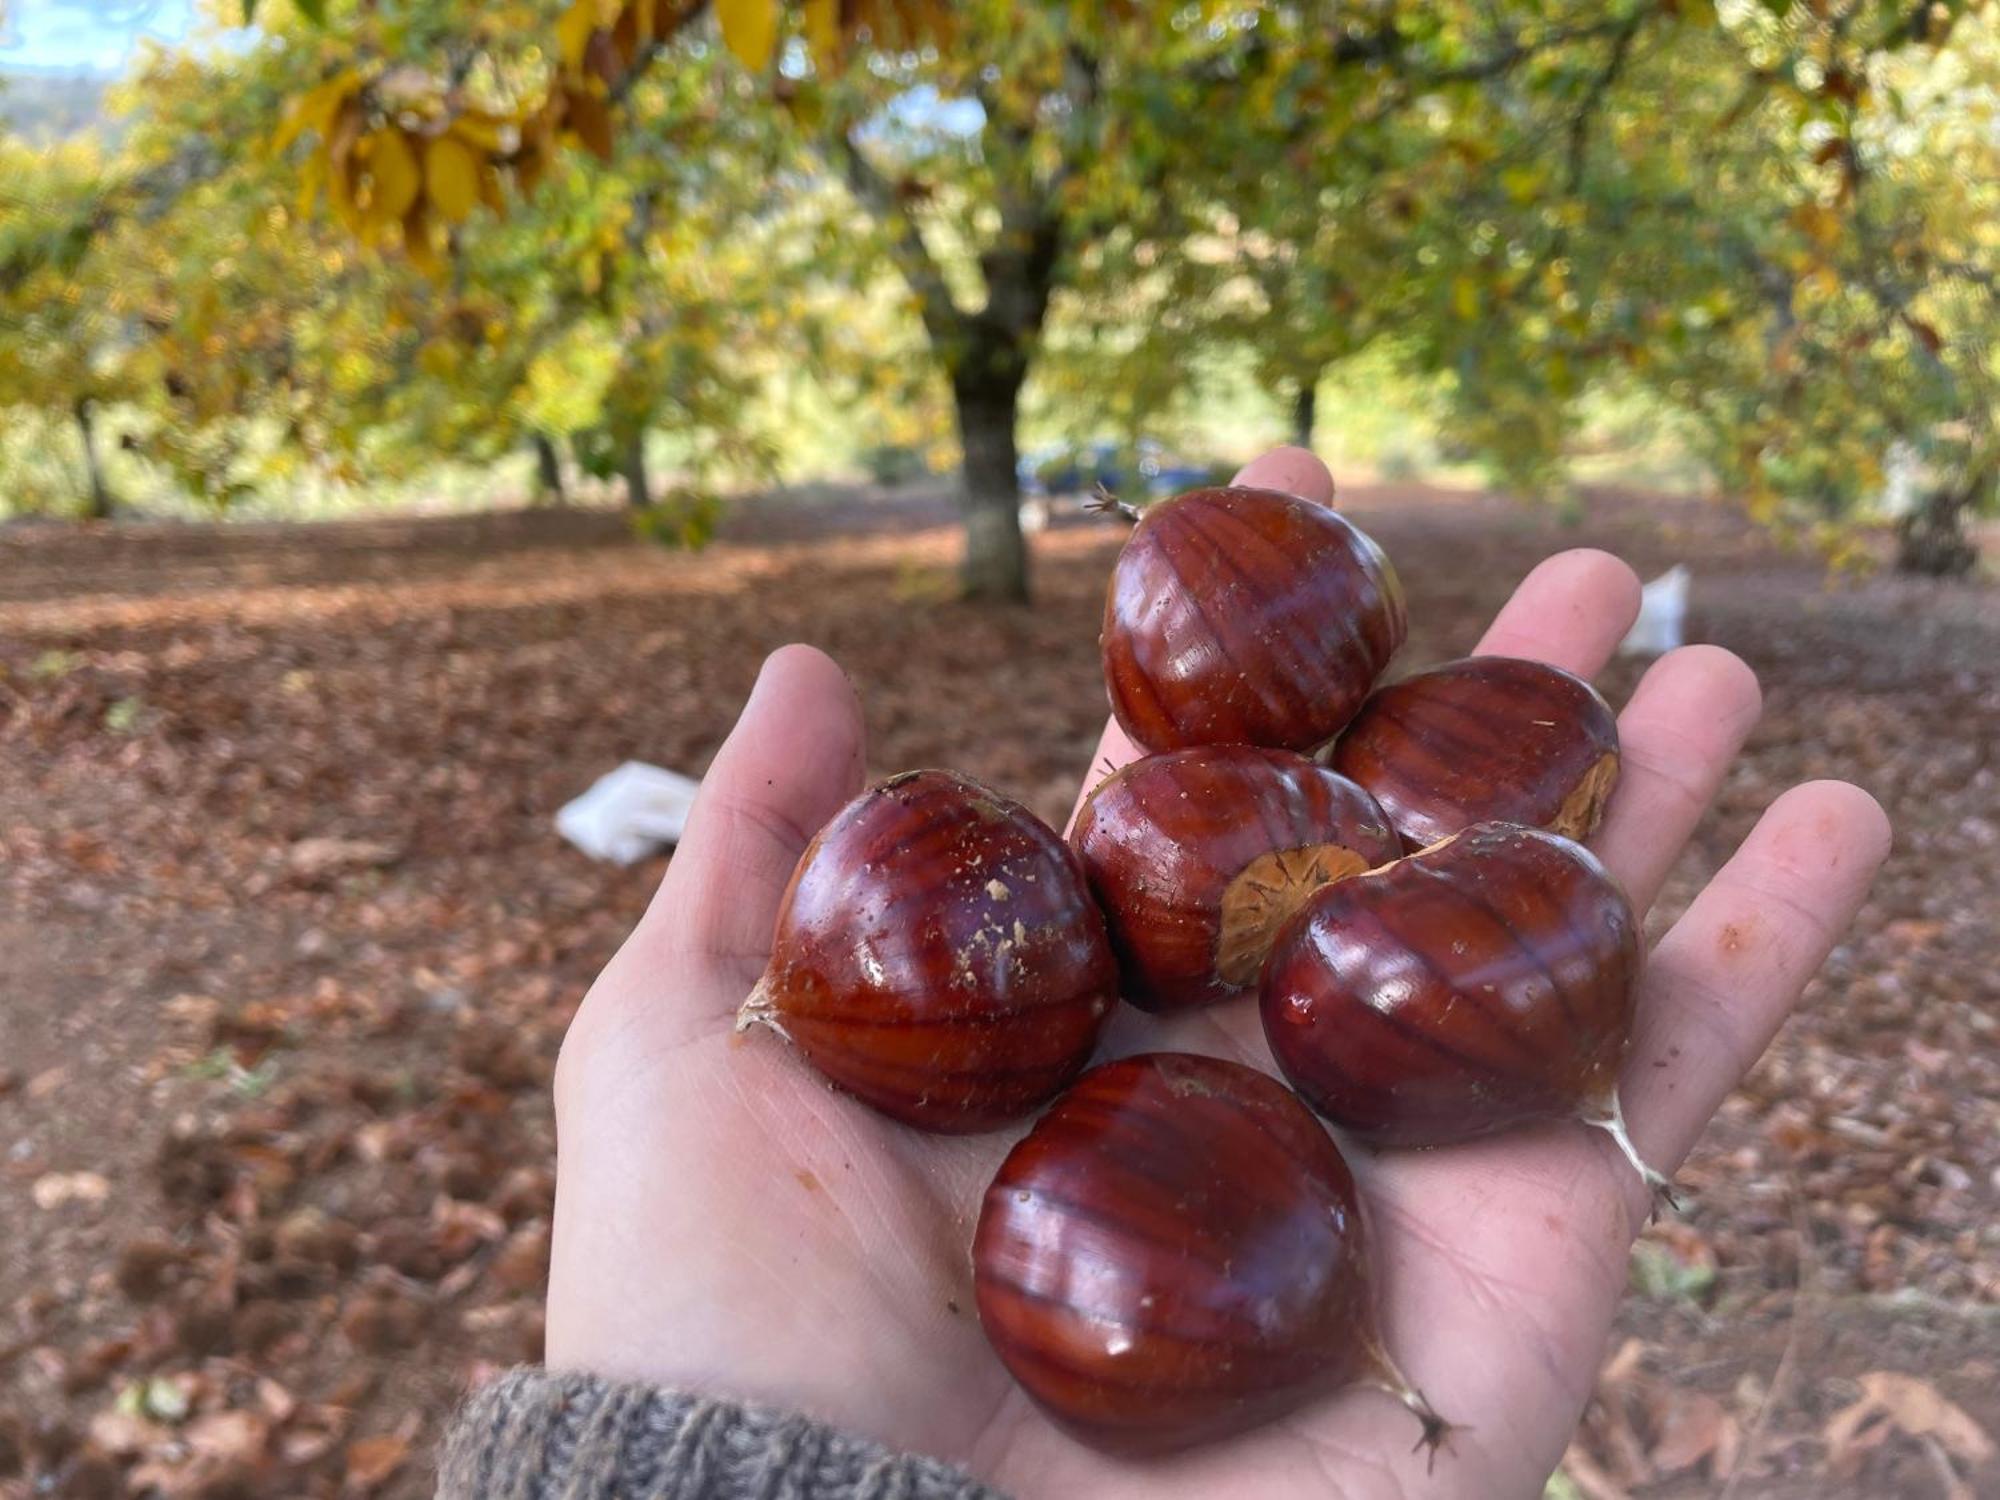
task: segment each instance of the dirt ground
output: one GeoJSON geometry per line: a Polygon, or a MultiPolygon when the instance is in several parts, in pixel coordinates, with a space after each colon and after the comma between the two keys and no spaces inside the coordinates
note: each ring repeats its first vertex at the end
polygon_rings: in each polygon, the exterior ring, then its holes
{"type": "MultiPolygon", "coordinates": [[[[690,558],[630,543],[615,515],[547,513],[307,527],[169,527],[0,533],[0,1497],[425,1495],[440,1420],[470,1380],[538,1353],[552,1159],[548,1077],[567,1016],[658,880],[663,859],[623,871],[589,861],[556,838],[555,808],[628,756],[698,772],[717,746],[767,649],[800,638],[834,652],[862,688],[875,768],[963,767],[1060,818],[1103,721],[1095,620],[1118,532],[1083,523],[1039,535],[1034,610],[977,609],[950,600],[952,537],[935,496],[875,505],[766,502],[735,514],[723,544],[690,558]]],[[[1413,662],[1462,652],[1523,570],[1563,545],[1610,545],[1647,572],[1684,560],[1695,570],[1691,634],[1742,653],[1765,680],[1767,716],[1661,903],[1670,919],[1787,782],[1839,774],[1869,787],[1897,821],[1897,849],[1869,910],[1683,1175],[1691,1207],[1645,1239],[1599,1395],[1553,1494],[1967,1497],[1999,1490],[2000,1282],[2000,590],[1875,578],[1838,585],[1701,503],[1604,493],[1574,526],[1495,497],[1381,485],[1342,501],[1395,558],[1410,594],[1413,662]]],[[[1619,662],[1603,684],[1621,702],[1640,666],[1619,662]]]]}

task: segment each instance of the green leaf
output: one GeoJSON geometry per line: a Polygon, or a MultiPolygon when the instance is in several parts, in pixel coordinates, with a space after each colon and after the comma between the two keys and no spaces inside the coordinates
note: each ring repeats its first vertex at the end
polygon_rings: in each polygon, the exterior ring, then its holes
{"type": "Polygon", "coordinates": [[[1670,1248],[1648,1241],[1640,1241],[1632,1247],[1631,1278],[1636,1288],[1644,1294],[1655,1298],[1699,1301],[1714,1283],[1717,1271],[1711,1263],[1685,1261],[1670,1248]]]}
{"type": "MultiPolygon", "coordinates": [[[[293,0],[294,6],[307,21],[318,27],[324,27],[326,23],[326,0],[293,0]]],[[[247,5],[255,0],[246,0],[247,5]]]]}

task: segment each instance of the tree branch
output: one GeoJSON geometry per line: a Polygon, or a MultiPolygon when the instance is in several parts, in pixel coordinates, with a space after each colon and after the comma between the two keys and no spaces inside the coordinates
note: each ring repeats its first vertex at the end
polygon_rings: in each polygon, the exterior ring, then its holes
{"type": "Polygon", "coordinates": [[[1604,66],[1594,75],[1569,123],[1566,160],[1566,190],[1573,194],[1580,188],[1585,168],[1591,126],[1607,94],[1625,68],[1633,46],[1644,24],[1647,13],[1640,11],[1627,18],[1614,33],[1612,45],[1604,66]]]}
{"type": "Polygon", "coordinates": [[[940,348],[960,331],[966,317],[950,293],[949,285],[919,228],[905,210],[895,184],[873,164],[845,126],[837,126],[827,132],[843,178],[854,198],[876,221],[885,234],[891,259],[917,298],[927,331],[940,348]]]}

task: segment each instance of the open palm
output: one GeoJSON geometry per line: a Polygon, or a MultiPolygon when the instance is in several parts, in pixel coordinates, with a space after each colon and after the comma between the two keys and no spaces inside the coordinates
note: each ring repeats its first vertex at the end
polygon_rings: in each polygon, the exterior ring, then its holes
{"type": "MultiPolygon", "coordinates": [[[[559,1183],[547,1334],[550,1365],[725,1394],[794,1409],[901,1448],[940,1456],[1019,1496],[1536,1496],[1560,1456],[1592,1386],[1647,1194],[1606,1137],[1573,1123],[1431,1152],[1349,1152],[1372,1222],[1387,1345],[1416,1384],[1461,1428],[1431,1474],[1412,1449],[1418,1424],[1386,1395],[1360,1389],[1319,1401],[1264,1429],[1194,1452],[1138,1464],[1103,1457],[1061,1433],[1019,1393],[984,1343],[973,1314],[968,1246],[984,1185],[1021,1131],[954,1139],[914,1133],[835,1093],[771,1035],[736,1036],[734,1014],[765,966],[780,893],[806,840],[863,783],[861,717],[849,684],[819,652],[796,646],[773,655],[706,781],[688,832],[650,909],[578,1011],[558,1068],[559,1183]]],[[[1798,786],[1782,796],[1652,954],[1622,1092],[1640,1151],[1665,1168],[1682,1159],[1723,1097],[1757,1057],[1853,914],[1888,846],[1887,820],[1867,794],[1841,782],[1798,786]]],[[[1695,645],[1656,662],[1620,718],[1624,773],[1594,847],[1644,911],[1759,714],[1755,677],[1729,652],[1695,645]]],[[[1548,559],[1521,584],[1478,650],[1542,659],[1588,677],[1602,666],[1637,611],[1637,579],[1610,555],[1576,550],[1548,559]]],[[[1105,1041],[1111,1055],[1162,1048],[1216,1053],[1272,1068],[1252,1001],[1167,1020],[1123,1009],[1105,1041]]],[[[1332,480],[1310,455],[1282,448],[1246,468],[1239,480],[1327,500],[1332,480]]],[[[1112,725],[1102,752],[1115,765],[1136,753],[1112,725]]]]}

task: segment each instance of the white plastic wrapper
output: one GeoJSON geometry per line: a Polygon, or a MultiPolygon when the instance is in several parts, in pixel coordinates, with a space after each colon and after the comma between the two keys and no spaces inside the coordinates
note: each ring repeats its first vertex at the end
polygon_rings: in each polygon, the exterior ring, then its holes
{"type": "Polygon", "coordinates": [[[556,815],[556,828],[567,840],[591,857],[629,866],[662,846],[678,843],[700,784],[682,774],[633,760],[600,777],[588,790],[562,807],[556,815]]]}
{"type": "Polygon", "coordinates": [[[1620,655],[1657,656],[1683,645],[1686,610],[1691,575],[1684,565],[1677,566],[1643,586],[1641,607],[1637,619],[1620,644],[1620,655]]]}

